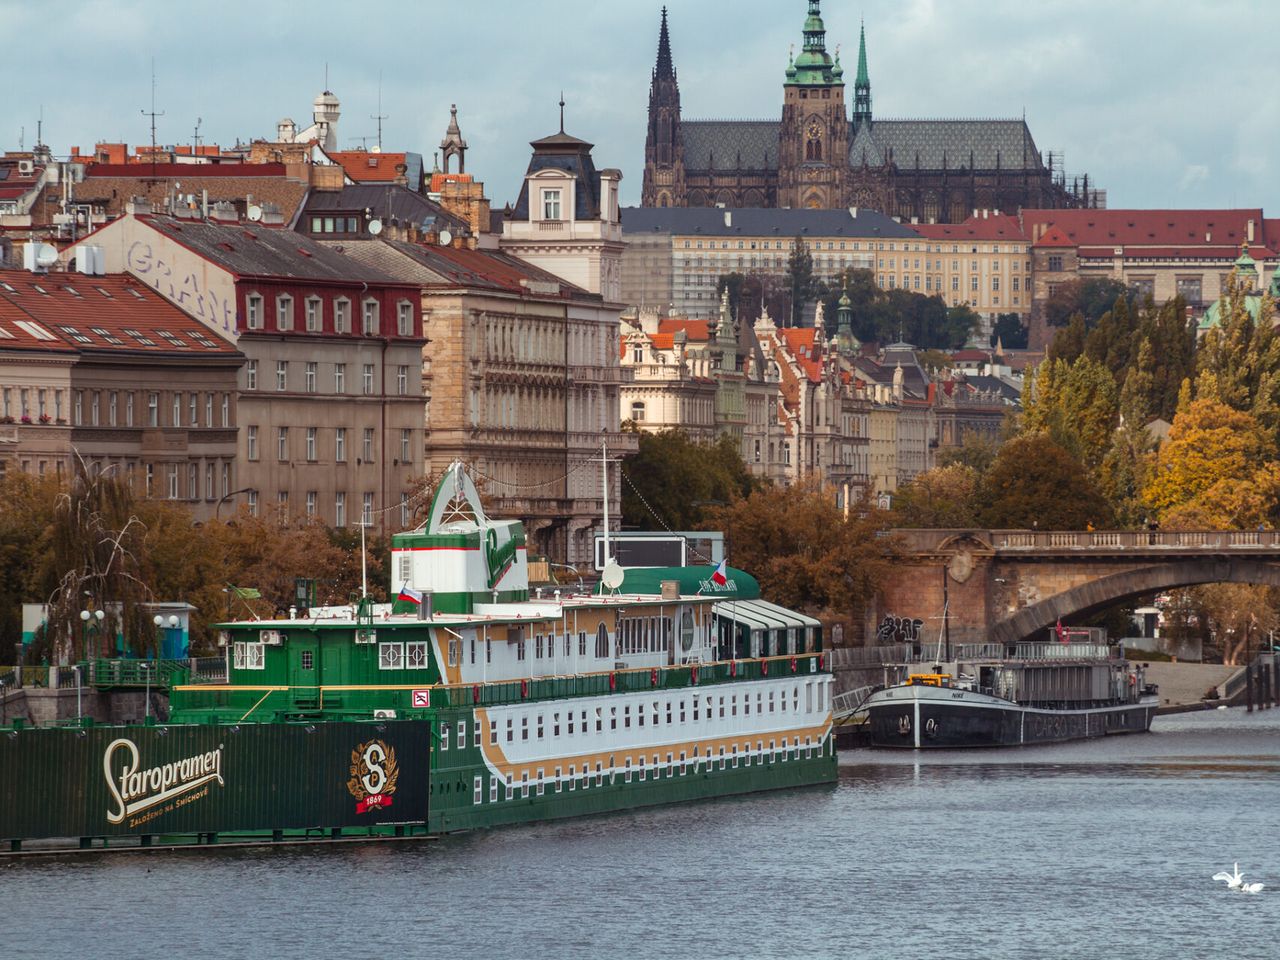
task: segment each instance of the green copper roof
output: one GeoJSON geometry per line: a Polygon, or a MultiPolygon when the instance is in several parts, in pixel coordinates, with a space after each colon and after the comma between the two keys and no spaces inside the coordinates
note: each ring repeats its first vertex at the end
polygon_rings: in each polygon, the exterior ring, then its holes
{"type": "Polygon", "coordinates": [[[859,54],[856,80],[856,84],[869,86],[869,77],[867,63],[865,37],[865,25],[863,25],[860,30],[859,54]]]}
{"type": "Polygon", "coordinates": [[[841,75],[843,70],[836,72],[835,62],[825,47],[825,29],[820,10],[820,0],[810,0],[808,14],[803,29],[804,37],[803,50],[786,72],[788,84],[824,86],[842,85],[841,75]]]}
{"type": "Polygon", "coordinates": [[[1247,242],[1242,244],[1240,256],[1234,262],[1235,271],[1242,276],[1251,276],[1256,277],[1258,273],[1255,260],[1249,255],[1247,242]]]}
{"type": "MultiPolygon", "coordinates": [[[[758,581],[750,575],[735,568],[726,568],[726,583],[720,586],[711,578],[717,569],[715,565],[659,568],[630,568],[625,571],[623,584],[618,590],[623,594],[661,595],[663,581],[669,580],[679,582],[681,595],[699,595],[725,599],[749,600],[759,598],[760,594],[758,581]]],[[[596,593],[608,593],[607,589],[600,585],[596,593]]]]}

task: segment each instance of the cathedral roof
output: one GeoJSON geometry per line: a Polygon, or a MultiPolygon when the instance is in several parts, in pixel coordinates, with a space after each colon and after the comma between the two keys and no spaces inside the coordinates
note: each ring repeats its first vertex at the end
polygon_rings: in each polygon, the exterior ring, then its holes
{"type": "MultiPolygon", "coordinates": [[[[958,170],[973,165],[975,169],[1041,170],[1040,154],[1024,120],[961,120],[879,120],[858,125],[850,134],[850,161],[860,167],[865,157],[867,165],[876,166],[891,158],[900,169],[942,169],[958,170]]],[[[687,170],[777,169],[780,122],[743,120],[683,120],[680,125],[687,170]]]]}

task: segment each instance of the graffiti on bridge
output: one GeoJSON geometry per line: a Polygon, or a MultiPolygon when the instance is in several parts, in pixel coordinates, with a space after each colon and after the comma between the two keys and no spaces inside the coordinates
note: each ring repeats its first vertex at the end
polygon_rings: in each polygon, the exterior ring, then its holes
{"type": "Polygon", "coordinates": [[[877,628],[877,642],[882,645],[897,643],[915,643],[919,641],[921,631],[925,622],[919,618],[897,617],[891,614],[884,617],[877,628]]]}

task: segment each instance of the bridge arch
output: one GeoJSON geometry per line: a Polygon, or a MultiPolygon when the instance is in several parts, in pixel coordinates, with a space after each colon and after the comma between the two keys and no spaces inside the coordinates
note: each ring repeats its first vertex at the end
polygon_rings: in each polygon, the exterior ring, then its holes
{"type": "Polygon", "coordinates": [[[1061,620],[1091,615],[1122,600],[1178,588],[1209,583],[1226,582],[1280,586],[1280,564],[1244,558],[1202,557],[1176,562],[1163,562],[1102,577],[1051,596],[1019,610],[992,626],[990,641],[1008,644],[1035,637],[1061,620]]]}

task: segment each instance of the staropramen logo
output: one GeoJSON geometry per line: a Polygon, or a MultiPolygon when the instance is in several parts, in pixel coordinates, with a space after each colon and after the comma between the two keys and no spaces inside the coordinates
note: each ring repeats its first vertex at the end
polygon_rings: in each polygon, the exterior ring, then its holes
{"type": "Polygon", "coordinates": [[[116,824],[147,811],[153,811],[147,819],[159,815],[171,800],[180,805],[193,799],[189,794],[212,782],[224,786],[222,774],[223,746],[183,759],[142,769],[139,747],[132,740],[121,738],[111,742],[104,751],[103,768],[111,805],[107,812],[108,823],[116,824]]]}
{"type": "Polygon", "coordinates": [[[351,753],[350,776],[347,785],[349,791],[357,800],[356,813],[361,814],[391,806],[398,779],[398,769],[394,749],[381,740],[375,739],[357,746],[351,753]]]}

